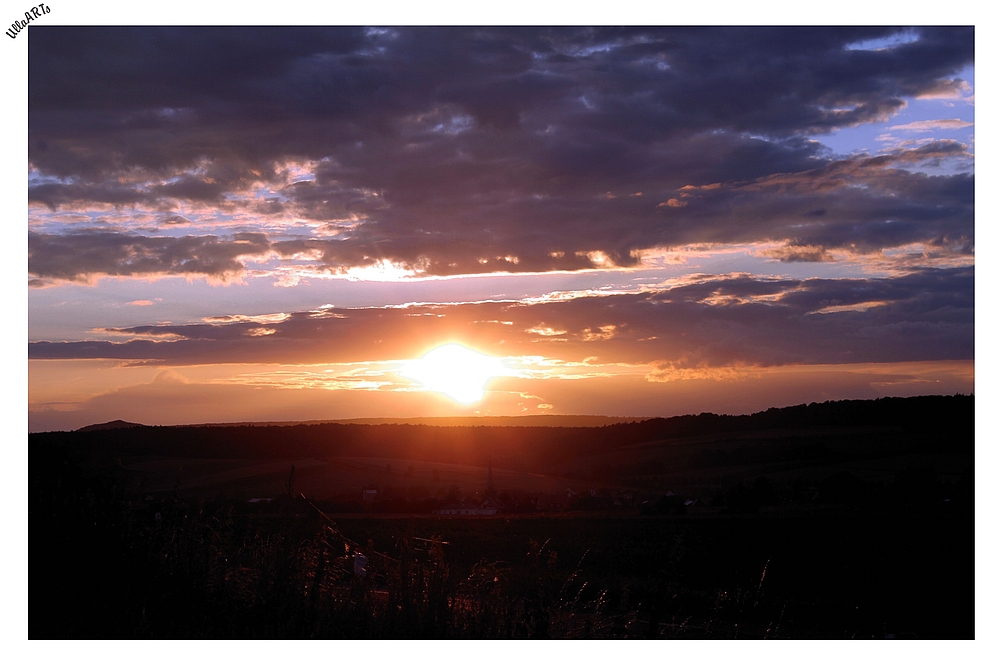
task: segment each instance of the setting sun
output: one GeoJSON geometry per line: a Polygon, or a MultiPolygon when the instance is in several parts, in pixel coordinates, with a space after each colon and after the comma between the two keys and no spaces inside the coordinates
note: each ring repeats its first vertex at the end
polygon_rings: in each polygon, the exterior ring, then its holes
{"type": "Polygon", "coordinates": [[[489,379],[505,373],[505,369],[499,359],[478,353],[457,344],[448,344],[434,349],[419,359],[407,362],[399,374],[420,381],[427,389],[443,393],[461,403],[472,403],[482,399],[484,386],[489,379]]]}

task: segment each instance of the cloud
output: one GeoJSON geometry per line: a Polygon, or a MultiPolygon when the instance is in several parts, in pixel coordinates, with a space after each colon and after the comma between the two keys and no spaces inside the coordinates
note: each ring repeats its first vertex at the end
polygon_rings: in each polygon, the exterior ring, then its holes
{"type": "Polygon", "coordinates": [[[974,98],[972,94],[972,87],[967,81],[958,78],[954,79],[944,79],[937,82],[937,84],[922,92],[917,97],[921,99],[960,99],[969,103],[974,103],[974,98]]]}
{"type": "Polygon", "coordinates": [[[928,132],[937,129],[949,130],[956,129],[960,129],[974,126],[974,122],[968,122],[954,117],[954,119],[946,119],[917,121],[901,125],[893,125],[889,129],[920,132],[928,132]]]}
{"type": "Polygon", "coordinates": [[[158,222],[162,225],[189,225],[191,221],[182,216],[178,215],[171,215],[164,218],[158,222]]]}
{"type": "Polygon", "coordinates": [[[86,282],[97,276],[152,276],[173,275],[207,277],[223,282],[237,279],[244,273],[246,259],[266,256],[271,246],[264,236],[256,233],[240,233],[227,240],[212,236],[148,237],[116,232],[83,231],[66,234],[45,234],[28,232],[28,271],[38,281],[49,279],[86,282]]]}
{"type": "MultiPolygon", "coordinates": [[[[344,274],[357,267],[383,268],[387,265],[418,276],[500,272],[532,272],[638,266],[643,250],[703,243],[785,242],[789,247],[821,247],[810,251],[786,249],[773,256],[785,261],[828,261],[832,249],[859,255],[917,243],[971,252],[974,235],[974,179],[973,175],[933,176],[905,170],[900,166],[971,157],[964,143],[939,139],[915,148],[899,149],[874,157],[864,155],[824,163],[820,166],[753,178],[677,186],[667,206],[632,195],[610,199],[601,195],[577,202],[567,195],[528,201],[496,201],[494,225],[484,226],[473,217],[479,206],[460,191],[442,191],[438,197],[451,209],[454,219],[427,211],[434,225],[412,227],[415,219],[380,213],[379,195],[363,215],[368,221],[351,222],[333,237],[272,239],[263,233],[242,233],[229,238],[211,236],[161,237],[93,230],[56,234],[34,232],[29,235],[29,272],[37,278],[86,281],[96,276],[185,275],[230,280],[245,273],[247,261],[274,255],[306,272],[344,274]]],[[[424,194],[455,179],[444,174],[424,182],[424,194]]],[[[299,183],[295,187],[322,188],[328,176],[320,171],[316,182],[299,183]]],[[[334,198],[338,191],[310,192],[309,197],[334,198]]],[[[336,214],[349,213],[349,204],[336,214]]]]}
{"type": "Polygon", "coordinates": [[[889,118],[911,98],[957,89],[955,74],[973,63],[974,43],[972,28],[923,28],[907,31],[909,41],[881,51],[850,50],[845,46],[901,34],[894,28],[282,28],[151,28],[39,26],[29,45],[29,164],[36,174],[28,187],[32,210],[105,208],[119,213],[120,233],[88,236],[42,227],[31,240],[35,280],[180,274],[226,279],[242,273],[256,254],[209,229],[219,214],[240,215],[240,232],[259,233],[255,248],[327,273],[389,263],[425,275],[565,270],[636,266],[642,250],[698,243],[770,241],[864,253],[914,242],[973,243],[972,175],[930,176],[900,170],[903,165],[971,157],[961,143],[942,143],[880,157],[834,160],[812,137],[841,128],[889,118]],[[151,237],[128,219],[128,210],[154,215],[163,231],[194,225],[202,235],[179,238],[151,237]],[[268,227],[295,226],[298,234],[263,229],[268,227]]]}
{"type": "Polygon", "coordinates": [[[310,364],[408,359],[446,342],[460,342],[495,356],[540,356],[563,361],[601,363],[655,364],[676,370],[814,364],[948,360],[971,360],[974,356],[974,269],[923,269],[898,277],[878,279],[757,279],[744,275],[694,277],[675,286],[635,293],[532,302],[502,302],[353,309],[327,308],[278,316],[182,325],[147,325],[107,330],[134,339],[125,341],[30,342],[29,359],[103,358],[160,362],[172,365],[228,363],[310,364]]]}
{"type": "Polygon", "coordinates": [[[786,246],[764,251],[763,254],[769,257],[775,258],[783,262],[828,262],[834,260],[833,256],[822,246],[786,246]]]}

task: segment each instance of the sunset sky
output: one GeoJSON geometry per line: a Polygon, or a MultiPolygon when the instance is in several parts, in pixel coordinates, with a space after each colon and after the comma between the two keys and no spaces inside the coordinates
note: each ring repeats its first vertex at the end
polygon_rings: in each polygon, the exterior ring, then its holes
{"type": "Polygon", "coordinates": [[[660,416],[702,412],[743,413],[812,401],[974,392],[975,41],[973,28],[797,28],[61,27],[41,20],[31,26],[28,50],[28,430],[66,430],[115,418],[154,424],[460,415],[582,414],[660,416]],[[486,356],[454,358],[463,371],[485,370],[483,398],[469,401],[435,390],[414,360],[452,343],[486,356]]]}

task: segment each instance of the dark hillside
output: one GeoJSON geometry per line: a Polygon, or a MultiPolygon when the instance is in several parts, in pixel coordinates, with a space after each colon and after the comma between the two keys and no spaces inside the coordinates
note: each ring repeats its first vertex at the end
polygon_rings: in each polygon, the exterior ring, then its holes
{"type": "Polygon", "coordinates": [[[78,429],[78,432],[86,432],[127,428],[141,427],[143,425],[122,420],[115,420],[100,424],[94,424],[78,429]]]}
{"type": "Polygon", "coordinates": [[[883,426],[909,433],[932,445],[943,436],[967,443],[962,451],[971,451],[974,434],[974,396],[957,395],[953,396],[929,396],[867,400],[831,401],[780,408],[775,408],[749,415],[719,415],[708,413],[656,419],[630,424],[616,424],[604,428],[614,432],[616,438],[626,444],[710,434],[797,429],[809,429],[834,427],[883,426]]]}
{"type": "Polygon", "coordinates": [[[911,450],[974,454],[974,396],[957,395],[814,403],[737,416],[706,413],[589,428],[474,426],[439,427],[403,424],[325,424],[270,426],[177,426],[91,427],[68,433],[40,433],[28,435],[31,448],[48,444],[68,444],[83,452],[111,458],[150,456],[260,460],[370,456],[437,462],[485,465],[490,458],[495,465],[520,470],[545,471],[565,462],[649,442],[678,440],[699,436],[791,430],[799,431],[832,430],[864,427],[892,432],[895,438],[903,437],[911,450]]]}

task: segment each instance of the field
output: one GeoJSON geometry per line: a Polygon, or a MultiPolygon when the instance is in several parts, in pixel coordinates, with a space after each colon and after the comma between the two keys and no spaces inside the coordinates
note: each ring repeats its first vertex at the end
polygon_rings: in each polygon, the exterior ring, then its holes
{"type": "MultiPolygon", "coordinates": [[[[286,487],[292,465],[295,469],[294,482],[295,490],[314,499],[325,500],[344,495],[359,495],[365,486],[374,485],[398,494],[431,494],[457,486],[461,492],[471,494],[483,488],[487,477],[486,467],[410,460],[395,458],[352,457],[323,458],[295,458],[265,462],[250,460],[161,458],[140,460],[123,465],[127,472],[142,479],[143,490],[153,494],[176,494],[183,498],[213,498],[220,494],[241,498],[266,497],[280,494],[286,487]]],[[[557,492],[567,486],[579,491],[590,487],[590,482],[498,468],[493,471],[496,482],[507,490],[530,492],[557,492]]]]}
{"type": "Polygon", "coordinates": [[[974,453],[968,421],[972,399],[901,403],[947,425],[892,423],[852,404],[853,415],[831,423],[827,414],[844,406],[814,409],[805,422],[798,410],[758,419],[693,418],[588,429],[443,429],[406,427],[284,428],[281,448],[268,445],[268,428],[249,436],[246,429],[123,429],[30,436],[30,638],[271,638],[377,637],[504,638],[974,638],[974,453]],[[438,516],[433,511],[459,499],[477,503],[488,496],[501,512],[489,517],[438,516]],[[378,497],[366,502],[360,490],[376,486],[378,497]],[[381,452],[376,455],[349,455],[362,447],[381,452]]]}

